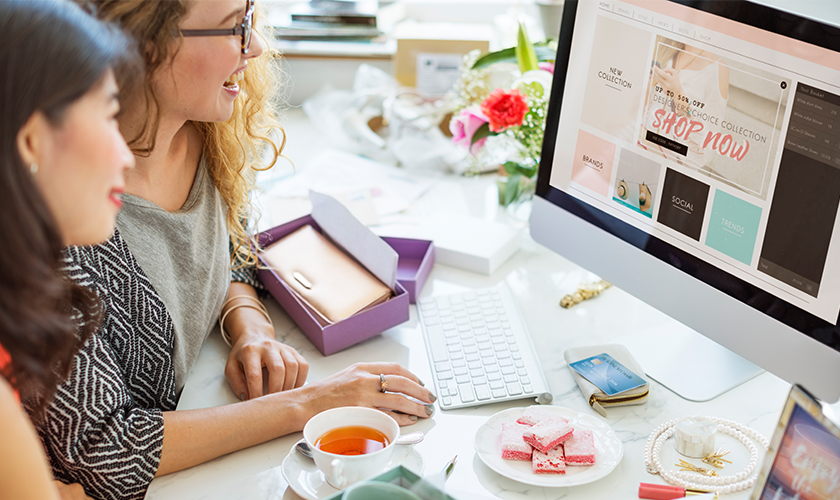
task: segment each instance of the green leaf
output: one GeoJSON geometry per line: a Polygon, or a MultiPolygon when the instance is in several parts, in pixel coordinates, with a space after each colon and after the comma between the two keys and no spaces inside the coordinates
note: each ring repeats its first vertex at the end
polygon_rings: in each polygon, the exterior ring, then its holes
{"type": "Polygon", "coordinates": [[[516,174],[521,166],[517,163],[515,162],[509,161],[505,163],[504,162],[503,167],[504,169],[509,176],[516,174]]]}
{"type": "MultiPolygon", "coordinates": [[[[512,47],[502,50],[488,53],[481,57],[473,64],[472,69],[477,69],[489,66],[493,64],[504,62],[511,63],[517,63],[516,53],[516,49],[512,47]]],[[[556,51],[546,46],[535,46],[534,51],[539,62],[546,61],[554,61],[556,56],[556,51]]]]}
{"type": "Polygon", "coordinates": [[[489,123],[485,122],[476,131],[472,137],[470,145],[470,149],[477,142],[482,139],[487,137],[494,136],[498,135],[498,132],[494,132],[490,130],[489,123]]]}
{"type": "Polygon", "coordinates": [[[509,176],[506,184],[504,206],[508,205],[514,200],[515,200],[519,190],[521,175],[517,174],[512,174],[514,175],[509,176]]]}
{"type": "Polygon", "coordinates": [[[523,176],[527,178],[531,178],[537,173],[538,167],[529,167],[513,161],[509,161],[503,164],[503,168],[509,176],[523,176]]]}
{"type": "Polygon", "coordinates": [[[526,73],[528,71],[539,69],[538,63],[533,44],[529,40],[524,24],[520,21],[519,26],[516,50],[515,49],[517,61],[522,74],[526,73]]]}

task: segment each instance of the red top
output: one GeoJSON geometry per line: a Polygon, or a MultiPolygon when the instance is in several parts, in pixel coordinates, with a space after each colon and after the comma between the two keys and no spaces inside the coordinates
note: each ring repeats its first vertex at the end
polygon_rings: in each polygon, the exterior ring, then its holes
{"type": "MultiPolygon", "coordinates": [[[[11,358],[8,352],[4,349],[2,345],[0,345],[0,369],[4,368],[11,363],[11,358]]],[[[13,388],[14,395],[19,404],[20,398],[18,391],[13,388]]]]}

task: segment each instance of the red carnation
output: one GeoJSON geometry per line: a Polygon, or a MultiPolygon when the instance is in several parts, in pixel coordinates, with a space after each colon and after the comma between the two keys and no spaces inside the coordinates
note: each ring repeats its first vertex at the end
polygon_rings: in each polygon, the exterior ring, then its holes
{"type": "Polygon", "coordinates": [[[524,98],[517,89],[513,89],[509,93],[497,88],[481,105],[482,112],[489,118],[490,130],[494,132],[502,132],[505,128],[522,125],[525,114],[530,110],[524,98]]]}

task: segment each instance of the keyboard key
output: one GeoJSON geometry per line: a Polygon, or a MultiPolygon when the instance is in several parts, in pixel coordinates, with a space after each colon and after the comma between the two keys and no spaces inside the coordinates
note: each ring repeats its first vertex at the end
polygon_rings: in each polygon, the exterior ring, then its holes
{"type": "Polygon", "coordinates": [[[502,389],[506,386],[505,385],[501,380],[493,380],[489,382],[489,387],[492,389],[502,389]]]}
{"type": "Polygon", "coordinates": [[[519,382],[513,382],[507,384],[507,391],[511,396],[515,396],[523,393],[520,385],[519,382]]]}
{"type": "Polygon", "coordinates": [[[510,366],[505,366],[507,367],[502,367],[501,371],[503,375],[512,375],[516,373],[516,371],[514,367],[510,366]]]}
{"type": "Polygon", "coordinates": [[[530,378],[526,376],[522,378],[520,382],[524,385],[529,385],[530,383],[530,378]]]}
{"type": "Polygon", "coordinates": [[[466,357],[467,361],[476,361],[481,358],[479,356],[477,353],[467,353],[466,357]]]}
{"type": "Polygon", "coordinates": [[[456,382],[460,385],[461,384],[468,383],[470,379],[468,375],[460,375],[455,377],[456,382]]]}
{"type": "Polygon", "coordinates": [[[504,382],[507,383],[515,382],[519,381],[519,377],[515,374],[508,374],[504,375],[504,382]]]}
{"type": "Polygon", "coordinates": [[[521,360],[516,360],[514,361],[514,365],[516,368],[520,368],[524,367],[524,362],[520,359],[521,360]]]}
{"type": "Polygon", "coordinates": [[[441,372],[442,371],[446,371],[451,369],[451,364],[448,362],[438,362],[436,363],[435,364],[435,371],[441,372]]]}
{"type": "Polygon", "coordinates": [[[499,360],[499,365],[502,367],[512,366],[514,362],[510,359],[501,359],[503,360],[499,360]]]}
{"type": "Polygon", "coordinates": [[[469,346],[464,346],[464,352],[467,354],[477,353],[478,351],[477,347],[475,346],[471,346],[467,345],[469,346]]]}
{"type": "Polygon", "coordinates": [[[442,361],[446,361],[448,357],[442,329],[438,327],[433,326],[426,328],[427,337],[430,345],[432,357],[435,362],[442,361]]]}
{"type": "Polygon", "coordinates": [[[527,376],[527,370],[524,368],[520,368],[522,369],[518,369],[517,372],[520,377],[524,377],[527,376]]]}
{"type": "Polygon", "coordinates": [[[489,366],[485,366],[485,371],[489,373],[499,372],[500,368],[498,365],[487,365],[489,366]]]}
{"type": "Polygon", "coordinates": [[[490,349],[480,349],[479,351],[479,355],[483,358],[491,359],[495,360],[494,350],[490,349]]]}
{"type": "Polygon", "coordinates": [[[439,372],[438,371],[437,376],[439,380],[448,380],[453,378],[453,372],[451,371],[445,371],[443,372],[439,372]]]}
{"type": "Polygon", "coordinates": [[[462,403],[467,403],[475,401],[475,396],[473,392],[472,386],[467,383],[465,384],[459,384],[459,395],[462,403]]]}
{"type": "Polygon", "coordinates": [[[464,357],[464,355],[462,351],[459,350],[455,352],[450,351],[451,358],[454,360],[461,359],[465,358],[464,357]]]}
{"type": "Polygon", "coordinates": [[[468,367],[470,370],[482,368],[482,362],[478,361],[473,361],[468,363],[468,367]]]}
{"type": "Polygon", "coordinates": [[[478,400],[487,400],[491,398],[491,393],[489,387],[485,385],[475,387],[476,396],[478,400]]]}
{"type": "Polygon", "coordinates": [[[497,352],[497,358],[502,359],[508,358],[511,357],[511,353],[509,351],[505,350],[506,351],[497,352]]]}
{"type": "Polygon", "coordinates": [[[502,374],[497,371],[495,372],[487,373],[487,376],[488,380],[493,381],[500,381],[502,378],[502,374]]]}
{"type": "Polygon", "coordinates": [[[454,369],[455,376],[456,375],[465,375],[468,373],[468,369],[465,367],[458,367],[454,369]]]}
{"type": "Polygon", "coordinates": [[[452,361],[453,368],[454,367],[459,367],[466,366],[466,361],[463,359],[456,359],[452,361]]]}
{"type": "Polygon", "coordinates": [[[477,369],[470,370],[470,376],[473,377],[480,377],[484,375],[484,370],[481,368],[477,369]]]}
{"type": "Polygon", "coordinates": [[[486,385],[487,381],[485,377],[481,376],[477,377],[475,377],[471,380],[474,386],[486,385]]]}
{"type": "Polygon", "coordinates": [[[522,356],[520,352],[513,352],[512,354],[512,358],[515,360],[519,360],[522,359],[522,356]]]}
{"type": "Polygon", "coordinates": [[[438,316],[434,315],[424,316],[424,323],[428,326],[439,325],[440,323],[440,319],[438,316]]]}
{"type": "Polygon", "coordinates": [[[495,389],[491,391],[493,397],[496,398],[503,398],[507,396],[505,389],[495,389]]]}
{"type": "Polygon", "coordinates": [[[523,391],[526,393],[531,393],[533,392],[533,388],[532,385],[523,385],[523,391]]]}
{"type": "Polygon", "coordinates": [[[442,400],[442,404],[445,406],[451,406],[452,404],[452,399],[449,397],[443,397],[442,400]]]}

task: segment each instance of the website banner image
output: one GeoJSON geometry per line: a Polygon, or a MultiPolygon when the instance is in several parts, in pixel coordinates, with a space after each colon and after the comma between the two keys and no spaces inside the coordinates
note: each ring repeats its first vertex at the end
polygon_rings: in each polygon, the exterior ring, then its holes
{"type": "Polygon", "coordinates": [[[647,0],[579,2],[551,174],[550,185],[834,324],[840,311],[840,206],[840,54],[827,59],[822,52],[817,65],[801,56],[820,52],[812,48],[796,54],[787,53],[791,39],[670,2],[647,0]]]}

